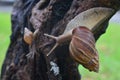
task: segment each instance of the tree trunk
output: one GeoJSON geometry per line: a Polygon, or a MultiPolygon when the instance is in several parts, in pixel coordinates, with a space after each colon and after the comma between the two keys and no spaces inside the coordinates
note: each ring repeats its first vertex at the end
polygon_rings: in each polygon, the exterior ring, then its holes
{"type": "MultiPolygon", "coordinates": [[[[11,20],[12,26],[12,34],[10,38],[11,41],[8,50],[2,67],[1,78],[3,80],[80,80],[81,76],[78,71],[78,64],[70,57],[69,53],[68,44],[64,44],[58,47],[50,56],[46,56],[52,47],[53,43],[54,45],[54,40],[50,39],[49,39],[42,34],[46,33],[51,34],[57,36],[63,33],[64,30],[68,22],[72,19],[78,14],[88,9],[101,6],[104,7],[109,7],[113,8],[117,11],[119,7],[120,1],[118,0],[114,1],[114,0],[67,0],[16,0],[16,1],[13,8],[11,20]],[[24,32],[24,28],[26,27],[33,32],[37,30],[39,30],[36,34],[36,35],[31,45],[29,45],[23,40],[24,32]],[[26,55],[29,53],[33,53],[34,58],[28,58],[26,55]],[[59,71],[55,73],[55,71],[51,69],[54,68],[59,70],[59,71]]],[[[103,27],[97,31],[98,32],[94,35],[96,40],[98,39],[100,35],[104,33],[107,27],[108,21],[107,21],[103,23],[103,27]]]]}

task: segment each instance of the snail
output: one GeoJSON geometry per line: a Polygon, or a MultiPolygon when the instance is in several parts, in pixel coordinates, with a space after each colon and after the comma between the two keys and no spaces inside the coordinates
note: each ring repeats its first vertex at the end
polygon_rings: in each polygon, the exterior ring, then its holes
{"type": "Polygon", "coordinates": [[[67,26],[63,34],[57,37],[50,35],[45,33],[44,35],[54,39],[56,40],[56,44],[55,45],[50,51],[47,55],[48,57],[52,51],[59,45],[64,42],[71,39],[73,29],[80,26],[84,26],[88,28],[93,32],[99,27],[100,27],[100,26],[104,21],[108,19],[114,14],[114,10],[110,8],[98,7],[94,8],[92,8],[85,11],[79,14],[67,24],[67,26]]]}
{"type": "Polygon", "coordinates": [[[30,52],[26,55],[28,59],[33,59],[34,56],[36,51],[33,45],[32,44],[33,41],[36,36],[37,32],[38,34],[39,29],[37,29],[33,32],[29,30],[29,29],[25,27],[24,30],[24,36],[23,40],[29,45],[29,48],[31,48],[30,52]]]}
{"type": "Polygon", "coordinates": [[[28,44],[30,45],[32,43],[33,39],[33,32],[31,32],[28,28],[24,28],[24,41],[28,44]]]}
{"type": "Polygon", "coordinates": [[[39,30],[40,29],[36,29],[34,33],[27,28],[25,26],[24,31],[24,40],[27,44],[31,45],[34,38],[39,30]]]}
{"type": "Polygon", "coordinates": [[[45,33],[44,35],[51,38],[56,40],[56,43],[47,55],[48,57],[56,47],[63,43],[67,41],[71,41],[70,44],[69,48],[70,54],[73,58],[76,61],[81,64],[86,68],[91,71],[98,72],[99,66],[99,62],[98,55],[97,51],[95,47],[95,42],[94,37],[92,33],[94,33],[94,32],[97,28],[101,27],[100,25],[106,20],[110,18],[111,18],[111,17],[115,12],[114,10],[110,8],[100,7],[95,7],[97,8],[92,8],[85,11],[79,14],[70,21],[67,25],[65,30],[63,34],[58,36],[59,37],[56,37],[52,35],[47,34],[45,33]]]}

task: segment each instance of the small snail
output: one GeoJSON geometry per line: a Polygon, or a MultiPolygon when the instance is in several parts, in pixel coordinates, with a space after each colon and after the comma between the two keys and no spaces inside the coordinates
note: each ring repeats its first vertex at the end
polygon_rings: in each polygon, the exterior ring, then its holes
{"type": "Polygon", "coordinates": [[[24,31],[24,40],[27,44],[31,45],[32,42],[34,38],[39,30],[40,29],[36,29],[34,33],[27,28],[25,26],[24,31]]]}
{"type": "Polygon", "coordinates": [[[95,7],[97,8],[92,8],[85,11],[79,14],[67,24],[67,26],[63,34],[57,37],[51,35],[45,34],[44,35],[54,39],[56,40],[56,43],[47,55],[48,57],[56,47],[61,44],[67,41],[71,41],[69,46],[70,52],[72,54],[70,54],[73,58],[74,59],[79,63],[83,65],[83,66],[91,71],[93,71],[98,72],[99,66],[98,55],[97,51],[95,47],[95,42],[92,32],[94,32],[104,21],[108,19],[115,13],[113,9],[109,8],[99,7],[95,7]],[[82,27],[83,26],[85,27],[82,27]],[[79,29],[81,30],[78,30],[79,29]]]}
{"type": "Polygon", "coordinates": [[[26,28],[26,27],[24,28],[24,40],[29,45],[30,48],[32,48],[30,51],[26,56],[27,56],[27,58],[31,59],[30,58],[33,59],[34,55],[36,51],[35,51],[35,48],[34,47],[32,47],[33,45],[32,45],[32,42],[36,36],[37,33],[38,33],[39,29],[37,29],[33,32],[28,29],[28,28],[26,28]],[[31,46],[32,45],[32,46],[31,46]]]}
{"type": "Polygon", "coordinates": [[[32,43],[33,37],[33,32],[32,32],[27,28],[25,28],[24,31],[24,41],[28,44],[30,45],[32,43]]]}

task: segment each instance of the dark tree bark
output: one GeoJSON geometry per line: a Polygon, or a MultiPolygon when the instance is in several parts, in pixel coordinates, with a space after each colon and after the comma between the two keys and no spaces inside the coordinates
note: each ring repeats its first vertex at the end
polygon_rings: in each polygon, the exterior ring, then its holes
{"type": "MultiPolygon", "coordinates": [[[[78,71],[77,66],[78,68],[78,64],[70,57],[68,48],[68,44],[64,44],[58,47],[51,55],[47,57],[46,55],[52,47],[53,43],[54,45],[54,40],[50,39],[49,39],[42,34],[46,33],[51,34],[57,36],[63,33],[64,30],[68,22],[72,19],[78,14],[88,9],[101,6],[104,7],[109,7],[113,8],[117,11],[119,9],[120,5],[120,0],[70,0],[21,0],[17,0],[14,5],[11,18],[12,28],[11,27],[12,33],[10,38],[11,42],[9,47],[2,67],[1,78],[3,80],[80,80],[81,76],[78,71]],[[24,34],[24,30],[25,26],[33,32],[38,29],[39,30],[30,46],[24,42],[23,38],[24,34]],[[51,67],[54,67],[49,63],[55,63],[57,68],[60,70],[58,74],[56,73],[55,75],[54,71],[51,71],[51,67]],[[29,53],[35,53],[34,58],[29,59],[25,56],[29,53]]],[[[94,34],[96,41],[100,36],[100,35],[104,33],[106,29],[108,24],[108,20],[102,24],[102,28],[97,30],[95,36],[94,34]]]]}

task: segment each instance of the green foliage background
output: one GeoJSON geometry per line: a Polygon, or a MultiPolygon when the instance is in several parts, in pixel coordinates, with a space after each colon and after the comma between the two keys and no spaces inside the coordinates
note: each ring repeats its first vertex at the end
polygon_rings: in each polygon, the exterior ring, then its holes
{"type": "MultiPolygon", "coordinates": [[[[80,65],[78,69],[79,69],[79,70],[82,75],[82,80],[119,80],[120,78],[120,70],[119,72],[120,64],[120,46],[119,48],[120,42],[119,43],[120,39],[120,35],[119,37],[120,31],[120,24],[115,23],[111,22],[110,22],[109,26],[105,34],[101,36],[97,42],[96,46],[98,50],[99,54],[100,64],[100,68],[99,73],[90,72],[84,68],[80,65]]],[[[0,13],[0,68],[1,70],[1,66],[5,56],[5,54],[9,45],[10,39],[11,29],[10,18],[10,14],[8,13],[0,13]]]]}
{"type": "Polygon", "coordinates": [[[5,56],[5,54],[7,50],[10,40],[11,28],[10,17],[10,13],[0,13],[0,68],[1,70],[1,66],[5,56]]]}

